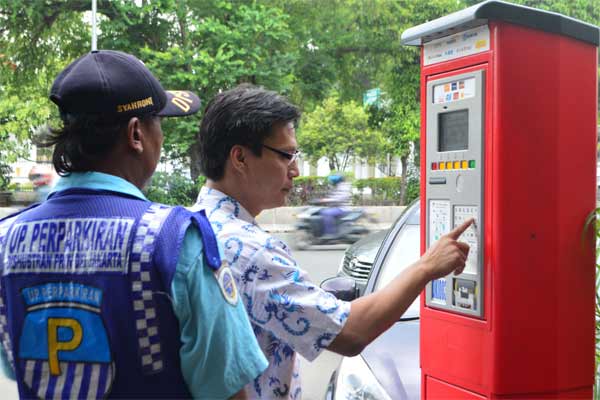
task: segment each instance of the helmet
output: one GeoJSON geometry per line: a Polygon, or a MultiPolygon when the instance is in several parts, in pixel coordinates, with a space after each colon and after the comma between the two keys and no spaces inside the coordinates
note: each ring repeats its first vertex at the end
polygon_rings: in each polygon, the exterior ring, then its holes
{"type": "Polygon", "coordinates": [[[334,185],[336,185],[344,180],[343,175],[333,174],[328,176],[328,182],[334,185]]]}

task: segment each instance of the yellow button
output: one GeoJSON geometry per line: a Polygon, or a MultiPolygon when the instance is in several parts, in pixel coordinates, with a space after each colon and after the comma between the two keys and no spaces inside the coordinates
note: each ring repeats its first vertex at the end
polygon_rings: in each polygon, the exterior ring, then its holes
{"type": "Polygon", "coordinates": [[[446,165],[445,162],[440,162],[439,164],[439,168],[440,170],[444,170],[446,169],[446,165]]]}
{"type": "Polygon", "coordinates": [[[461,163],[461,168],[464,169],[468,169],[468,162],[465,160],[464,159],[461,163]]]}
{"type": "Polygon", "coordinates": [[[453,164],[454,169],[460,169],[460,162],[458,161],[454,161],[454,166],[453,164]]]}
{"type": "Polygon", "coordinates": [[[451,161],[447,161],[449,162],[446,162],[446,169],[452,169],[452,167],[453,163],[451,161]]]}

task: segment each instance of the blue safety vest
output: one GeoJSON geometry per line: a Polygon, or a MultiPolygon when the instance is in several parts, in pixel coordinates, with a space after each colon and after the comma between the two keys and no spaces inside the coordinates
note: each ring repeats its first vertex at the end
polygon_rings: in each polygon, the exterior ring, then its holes
{"type": "Polygon", "coordinates": [[[168,207],[115,192],[83,189],[68,189],[54,194],[45,203],[0,221],[0,340],[15,371],[21,398],[90,398],[113,397],[168,398],[191,397],[182,376],[179,355],[181,344],[178,323],[171,306],[170,289],[185,231],[192,222],[200,229],[204,245],[204,262],[216,271],[221,263],[214,234],[204,213],[192,213],[181,207],[168,207]]]}

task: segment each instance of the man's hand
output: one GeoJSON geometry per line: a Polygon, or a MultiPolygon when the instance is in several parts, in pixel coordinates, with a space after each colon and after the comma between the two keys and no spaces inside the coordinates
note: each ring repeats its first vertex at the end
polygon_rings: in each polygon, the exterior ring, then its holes
{"type": "Polygon", "coordinates": [[[469,251],[469,245],[463,242],[457,240],[460,236],[470,225],[474,223],[474,219],[471,218],[447,234],[443,236],[427,250],[421,259],[427,274],[429,280],[440,278],[447,275],[452,272],[457,275],[463,272],[469,251]]]}

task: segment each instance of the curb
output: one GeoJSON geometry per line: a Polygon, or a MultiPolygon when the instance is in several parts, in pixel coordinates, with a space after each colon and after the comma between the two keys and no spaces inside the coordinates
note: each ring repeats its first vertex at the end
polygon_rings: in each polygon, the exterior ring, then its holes
{"type": "MultiPolygon", "coordinates": [[[[260,228],[269,233],[290,233],[295,231],[295,225],[289,224],[263,224],[259,223],[260,228]]],[[[369,231],[370,233],[382,230],[386,230],[391,227],[392,223],[373,223],[369,224],[363,224],[369,231]]]]}

